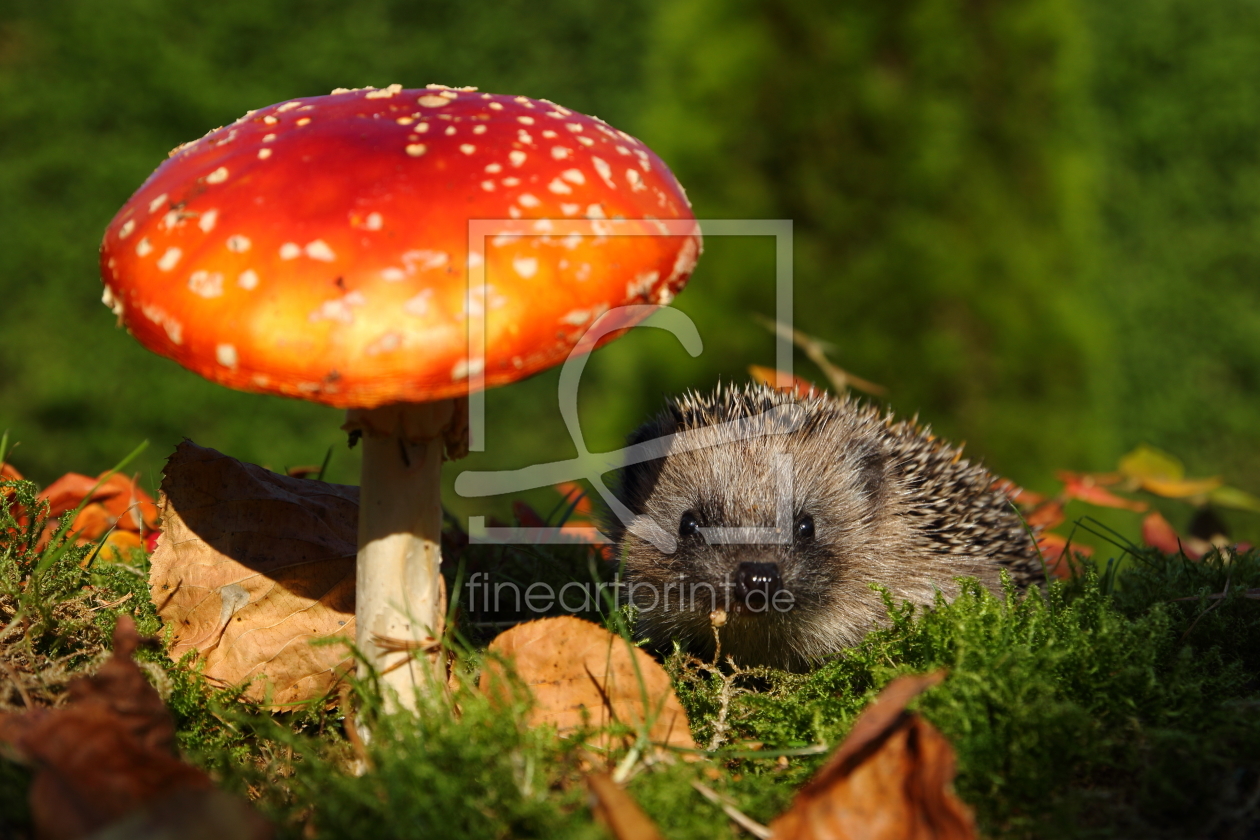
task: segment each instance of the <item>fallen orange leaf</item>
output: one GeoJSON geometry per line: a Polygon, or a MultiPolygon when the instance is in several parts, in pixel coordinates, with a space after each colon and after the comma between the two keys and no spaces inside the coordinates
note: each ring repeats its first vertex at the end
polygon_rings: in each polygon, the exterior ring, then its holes
{"type": "Polygon", "coordinates": [[[972,813],[951,791],[955,768],[954,754],[947,740],[928,722],[904,708],[909,701],[944,678],[944,673],[902,677],[893,681],[859,717],[848,737],[810,781],[797,794],[790,808],[769,826],[775,840],[840,840],[847,837],[868,840],[971,840],[977,836],[972,813]]]}
{"type": "Polygon", "coordinates": [[[822,394],[823,390],[811,382],[789,373],[765,366],[750,365],[748,369],[751,377],[755,382],[766,385],[781,391],[791,393],[798,397],[806,397],[812,394],[822,394]]]}
{"type": "Polygon", "coordinates": [[[1040,505],[1026,515],[1025,520],[1029,526],[1043,530],[1048,530],[1058,526],[1065,520],[1064,503],[1059,500],[1051,500],[1040,505]]]}
{"type": "Polygon", "coordinates": [[[1178,499],[1207,494],[1223,486],[1223,480],[1217,477],[1202,479],[1168,479],[1144,478],[1140,480],[1140,488],[1161,497],[1178,499]]]}
{"type": "MultiPolygon", "coordinates": [[[[531,711],[531,725],[553,724],[562,736],[587,726],[602,727],[614,722],[637,728],[646,726],[649,739],[656,744],[695,749],[684,712],[671,687],[668,675],[652,657],[596,624],[569,615],[530,621],[505,631],[492,641],[487,651],[512,664],[518,678],[529,688],[536,702],[531,711]]],[[[501,663],[491,660],[481,675],[481,691],[500,698],[510,691],[501,663]]]]}
{"type": "Polygon", "coordinates": [[[1147,510],[1148,506],[1140,501],[1126,499],[1112,493],[1101,486],[1109,477],[1103,477],[1080,473],[1062,472],[1057,475],[1064,483],[1063,495],[1067,498],[1073,498],[1096,505],[1130,510],[1140,512],[1147,510]]]}
{"type": "Polygon", "coordinates": [[[1142,539],[1148,545],[1166,553],[1178,553],[1181,549],[1180,540],[1175,530],[1167,520],[1157,510],[1144,517],[1142,524],[1142,539]]]}
{"type": "Polygon", "coordinates": [[[590,499],[582,485],[572,481],[558,483],[555,488],[560,495],[565,498],[567,503],[574,505],[573,512],[578,515],[589,516],[593,513],[590,499]]]}
{"type": "Polygon", "coordinates": [[[174,629],[170,654],[176,660],[189,651],[197,651],[207,676],[235,686],[251,680],[248,696],[285,706],[324,696],[353,664],[344,645],[310,645],[314,639],[354,638],[354,591],[357,548],[358,488],[280,475],[185,441],[178,446],[164,470],[163,535],[151,560],[150,591],[163,621],[174,629]]]}
{"type": "MultiPolygon", "coordinates": [[[[1070,578],[1072,574],[1071,565],[1064,556],[1069,546],[1068,538],[1054,533],[1041,533],[1038,538],[1038,547],[1046,564],[1048,572],[1052,575],[1064,579],[1070,578]]],[[[1071,550],[1074,555],[1092,556],[1093,548],[1089,546],[1071,544],[1071,550]]]]}

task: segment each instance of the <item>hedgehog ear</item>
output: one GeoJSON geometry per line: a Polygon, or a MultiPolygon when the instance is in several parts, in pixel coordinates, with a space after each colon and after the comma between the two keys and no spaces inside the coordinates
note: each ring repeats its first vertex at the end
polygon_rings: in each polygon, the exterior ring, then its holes
{"type": "Polygon", "coordinates": [[[852,466],[855,487],[868,499],[875,499],[882,495],[889,476],[889,458],[886,452],[875,443],[865,442],[853,446],[847,454],[852,466]]]}

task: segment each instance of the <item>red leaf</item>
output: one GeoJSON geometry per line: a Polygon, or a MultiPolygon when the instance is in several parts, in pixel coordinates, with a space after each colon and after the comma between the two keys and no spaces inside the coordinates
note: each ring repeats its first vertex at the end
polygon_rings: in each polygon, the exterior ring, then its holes
{"type": "Polygon", "coordinates": [[[1120,497],[1103,488],[1100,484],[1111,483],[1111,476],[1103,476],[1066,472],[1059,472],[1058,477],[1065,483],[1063,495],[1068,498],[1072,498],[1101,506],[1124,509],[1140,512],[1147,510],[1148,506],[1144,503],[1120,497]]]}

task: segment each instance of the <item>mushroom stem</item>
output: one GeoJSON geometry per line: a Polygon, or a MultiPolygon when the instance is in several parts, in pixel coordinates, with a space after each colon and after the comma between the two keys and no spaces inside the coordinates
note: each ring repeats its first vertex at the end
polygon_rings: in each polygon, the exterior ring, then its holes
{"type": "Polygon", "coordinates": [[[446,597],[440,573],[442,513],[439,476],[447,447],[466,429],[464,400],[443,401],[401,404],[348,411],[345,429],[362,433],[363,451],[356,584],[356,642],[365,660],[360,667],[361,677],[374,672],[380,676],[387,708],[416,709],[416,690],[443,683],[438,656],[418,652],[441,637],[446,597]]]}

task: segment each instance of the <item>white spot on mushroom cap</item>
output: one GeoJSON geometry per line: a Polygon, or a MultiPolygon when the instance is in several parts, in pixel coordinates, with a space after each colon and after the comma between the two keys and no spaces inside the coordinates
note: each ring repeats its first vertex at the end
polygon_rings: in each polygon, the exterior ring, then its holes
{"type": "Polygon", "coordinates": [[[273,133],[265,134],[261,142],[267,143],[276,140],[277,135],[273,133]]]}
{"type": "Polygon", "coordinates": [[[295,124],[298,126],[305,126],[311,123],[311,117],[304,117],[297,120],[295,124]]]}
{"type": "Polygon", "coordinates": [[[125,239],[134,231],[136,225],[134,219],[129,219],[120,227],[118,235],[120,240],[125,239]]]}
{"type": "Polygon", "coordinates": [[[430,125],[426,122],[421,122],[417,124],[413,130],[418,133],[426,133],[429,129],[430,125]]]}
{"type": "Polygon", "coordinates": [[[486,133],[487,129],[486,125],[476,125],[473,129],[473,134],[480,135],[486,133]]]}
{"type": "Polygon", "coordinates": [[[283,113],[299,107],[304,103],[296,100],[294,101],[287,102],[277,107],[276,113],[283,113]]]}
{"type": "Polygon", "coordinates": [[[594,146],[595,141],[591,138],[584,136],[580,136],[576,138],[578,142],[588,147],[594,146]]]}
{"type": "Polygon", "coordinates": [[[228,250],[234,253],[243,253],[248,251],[252,245],[251,241],[248,237],[237,234],[228,237],[226,241],[226,246],[228,250]]]}
{"type": "Polygon", "coordinates": [[[508,214],[510,218],[515,219],[520,219],[522,216],[521,210],[514,205],[508,207],[508,214]]]}
{"type": "Polygon", "coordinates": [[[233,369],[237,367],[238,359],[236,350],[234,346],[230,344],[218,344],[216,347],[216,361],[222,366],[233,369]]]}
{"type": "Polygon", "coordinates": [[[452,125],[447,127],[443,133],[447,136],[451,136],[455,135],[457,131],[456,127],[452,125]]]}
{"type": "Polygon", "coordinates": [[[115,297],[110,287],[105,284],[102,297],[102,303],[111,309],[111,312],[120,319],[124,313],[124,306],[121,300],[115,297]]]}
{"type": "Polygon", "coordinates": [[[167,193],[164,193],[150,201],[149,208],[150,213],[154,213],[164,205],[167,203],[168,197],[167,193]]]}
{"type": "Polygon", "coordinates": [[[646,190],[646,186],[643,182],[639,171],[635,169],[626,169],[625,176],[627,181],[631,187],[632,191],[637,192],[646,190]]]}
{"type": "Polygon", "coordinates": [[[459,148],[462,153],[466,155],[472,155],[476,150],[475,145],[471,144],[461,144],[459,148]]]}
{"type": "Polygon", "coordinates": [[[467,259],[467,267],[470,269],[480,268],[484,263],[484,258],[482,252],[474,250],[469,252],[467,259]]]}
{"type": "Polygon", "coordinates": [[[533,140],[531,135],[523,129],[518,129],[518,142],[527,145],[533,145],[533,140]]]}
{"type": "Polygon", "coordinates": [[[217,208],[203,212],[198,222],[198,227],[204,232],[211,232],[214,228],[217,222],[218,212],[217,208]]]}
{"type": "Polygon", "coordinates": [[[583,127],[580,123],[570,122],[565,124],[566,128],[570,131],[575,133],[579,133],[583,131],[583,127]]]}
{"type": "Polygon", "coordinates": [[[561,173],[561,176],[564,180],[576,185],[584,185],[586,182],[585,176],[581,170],[574,168],[570,168],[561,173]]]}
{"type": "Polygon", "coordinates": [[[251,269],[247,269],[240,274],[237,279],[237,285],[244,290],[252,290],[257,287],[259,280],[257,273],[251,269]]]}
{"type": "Polygon", "coordinates": [[[141,305],[141,311],[145,318],[163,328],[171,342],[176,345],[182,345],[182,324],[176,320],[159,307],[154,305],[141,305]]]}
{"type": "Polygon", "coordinates": [[[561,317],[559,322],[576,326],[580,326],[591,320],[593,312],[589,310],[573,310],[561,317]]]}
{"type": "Polygon", "coordinates": [[[407,274],[403,269],[395,267],[387,267],[381,270],[380,275],[385,282],[400,282],[406,279],[407,274]]]}
{"type": "Polygon", "coordinates": [[[402,309],[408,314],[418,317],[423,317],[428,311],[429,301],[433,294],[433,290],[429,288],[423,290],[413,297],[404,302],[402,309]]]}
{"type": "Polygon", "coordinates": [[[513,187],[518,186],[521,182],[520,178],[512,177],[506,177],[502,179],[502,184],[506,187],[513,187]]]}
{"type": "Polygon", "coordinates": [[[519,167],[524,163],[527,158],[526,153],[520,150],[513,150],[508,155],[510,163],[515,167],[519,167]]]}
{"type": "Polygon", "coordinates": [[[525,125],[533,125],[535,122],[534,118],[530,116],[523,115],[517,117],[517,121],[525,125]]]}
{"type": "Polygon", "coordinates": [[[684,276],[688,275],[693,271],[697,261],[699,246],[695,237],[688,237],[680,249],[669,277],[664,286],[672,288],[676,282],[684,276]]]}
{"type": "Polygon", "coordinates": [[[566,159],[572,156],[573,153],[571,149],[560,146],[556,146],[551,148],[551,155],[554,159],[559,160],[566,159]]]}
{"type": "Polygon", "coordinates": [[[493,191],[495,188],[495,184],[492,179],[482,180],[481,185],[482,189],[486,191],[493,191]]]}
{"type": "Polygon", "coordinates": [[[189,275],[188,288],[195,294],[208,299],[218,297],[223,294],[223,277],[221,273],[198,270],[189,275]]]}
{"type": "Polygon", "coordinates": [[[417,143],[407,144],[405,148],[406,153],[410,156],[417,157],[424,155],[428,148],[423,144],[417,143]]]}
{"type": "Polygon", "coordinates": [[[609,164],[601,158],[596,156],[592,156],[591,160],[599,176],[609,188],[615,189],[616,185],[611,178],[611,168],[609,164]]]}
{"type": "Polygon", "coordinates": [[[371,91],[364,95],[366,99],[378,99],[389,98],[402,91],[402,86],[399,84],[391,84],[385,88],[371,91]]]}
{"type": "Polygon", "coordinates": [[[580,204],[562,203],[560,206],[563,214],[567,216],[572,216],[579,212],[581,208],[580,204]]]}
{"type": "Polygon", "coordinates": [[[318,309],[310,313],[308,320],[313,323],[322,320],[329,320],[351,325],[354,321],[353,307],[364,305],[366,301],[361,292],[351,291],[341,297],[323,302],[318,309]]]}
{"type": "Polygon", "coordinates": [[[265,160],[269,158],[272,154],[273,150],[269,148],[264,148],[259,150],[257,154],[257,158],[261,160],[265,160]]]}
{"type": "Polygon", "coordinates": [[[484,171],[492,174],[500,172],[502,169],[502,165],[498,163],[491,163],[486,165],[484,171]]]}
{"type": "Polygon", "coordinates": [[[554,230],[554,226],[550,219],[539,219],[534,222],[532,226],[536,232],[545,233],[549,233],[554,230]]]}
{"type": "Polygon", "coordinates": [[[535,107],[533,103],[529,98],[522,96],[518,96],[514,98],[514,101],[527,107],[531,108],[535,107]]]}
{"type": "Polygon", "coordinates": [[[143,258],[152,252],[153,248],[146,236],[138,242],[136,246],[135,251],[138,256],[143,258]]]}
{"type": "Polygon", "coordinates": [[[373,356],[397,350],[402,344],[402,338],[397,332],[391,331],[383,334],[364,348],[364,353],[369,356],[373,356]]]}
{"type": "Polygon", "coordinates": [[[451,376],[452,380],[461,380],[481,373],[484,368],[484,360],[475,360],[461,359],[453,366],[451,376]]]}
{"type": "Polygon", "coordinates": [[[530,279],[536,274],[538,267],[538,259],[534,257],[514,257],[512,263],[513,267],[517,274],[525,279],[530,279]]]}
{"type": "Polygon", "coordinates": [[[417,102],[422,106],[429,107],[441,107],[445,106],[450,102],[450,98],[431,94],[427,94],[418,98],[417,102]]]}
{"type": "Polygon", "coordinates": [[[396,118],[395,122],[400,125],[404,125],[404,126],[412,124],[414,122],[414,118],[407,116],[396,118]]]}
{"type": "Polygon", "coordinates": [[[654,270],[637,274],[633,281],[627,283],[626,290],[626,298],[644,297],[648,294],[659,279],[659,272],[654,270]]]}
{"type": "Polygon", "coordinates": [[[596,203],[588,206],[586,213],[586,218],[591,219],[608,219],[601,204],[596,203]]]}
{"type": "Polygon", "coordinates": [[[505,107],[501,103],[497,102],[491,102],[487,104],[489,108],[495,110],[501,110],[505,107]]]}
{"type": "Polygon", "coordinates": [[[542,202],[536,197],[529,193],[522,193],[516,201],[524,207],[531,208],[539,206],[542,202]]]}
{"type": "Polygon", "coordinates": [[[287,242],[282,244],[279,250],[280,259],[287,260],[295,259],[302,254],[302,248],[298,244],[291,242],[287,242]]]}
{"type": "Polygon", "coordinates": [[[327,262],[335,261],[336,255],[328,245],[320,238],[311,242],[306,245],[304,251],[307,257],[315,260],[327,262]]]}
{"type": "Polygon", "coordinates": [[[402,256],[402,260],[409,274],[416,270],[430,270],[439,269],[447,265],[449,261],[449,254],[443,251],[429,250],[413,250],[405,252],[402,256]]]}
{"type": "Polygon", "coordinates": [[[157,263],[158,268],[163,271],[170,271],[177,265],[182,256],[182,250],[176,247],[169,247],[164,253],[157,263]]]}
{"type": "Polygon", "coordinates": [[[210,184],[218,184],[227,180],[229,174],[228,169],[224,166],[220,166],[205,177],[205,181],[210,184]]]}
{"type": "Polygon", "coordinates": [[[366,218],[363,225],[365,229],[374,231],[382,229],[383,225],[383,216],[378,212],[371,212],[366,218]]]}
{"type": "Polygon", "coordinates": [[[565,183],[561,178],[557,177],[552,180],[548,186],[548,190],[553,193],[566,195],[572,193],[572,187],[565,183]]]}

